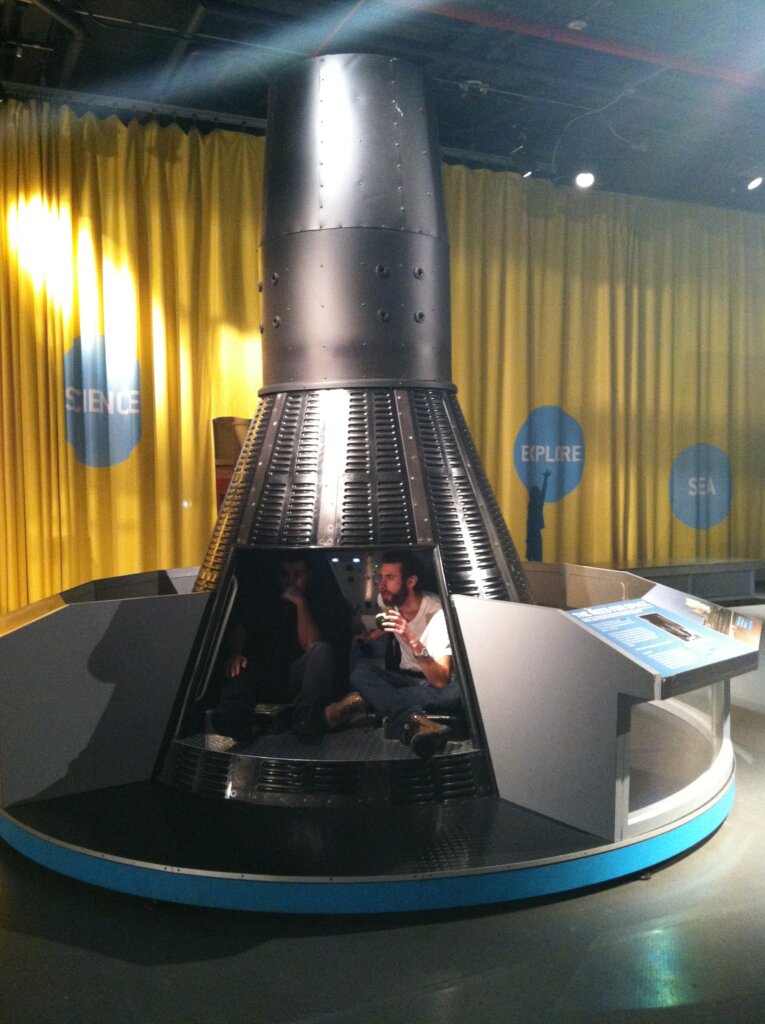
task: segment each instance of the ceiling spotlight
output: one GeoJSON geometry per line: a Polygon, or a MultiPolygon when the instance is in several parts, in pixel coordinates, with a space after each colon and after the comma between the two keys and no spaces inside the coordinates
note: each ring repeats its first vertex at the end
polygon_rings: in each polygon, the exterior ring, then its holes
{"type": "Polygon", "coordinates": [[[751,191],[757,188],[762,184],[763,180],[763,176],[758,176],[751,180],[747,185],[747,189],[751,191]]]}
{"type": "Polygon", "coordinates": [[[522,177],[524,178],[528,178],[532,176],[532,170],[528,170],[523,173],[522,177]]]}
{"type": "Polygon", "coordinates": [[[575,178],[575,183],[578,187],[584,189],[589,188],[595,183],[595,175],[588,171],[578,173],[575,178]]]}

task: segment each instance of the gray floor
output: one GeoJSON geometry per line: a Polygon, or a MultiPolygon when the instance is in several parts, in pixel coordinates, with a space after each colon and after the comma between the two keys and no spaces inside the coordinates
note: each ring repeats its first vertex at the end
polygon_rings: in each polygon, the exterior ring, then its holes
{"type": "Polygon", "coordinates": [[[70,881],[35,866],[0,842],[0,1021],[4,1024],[127,1024],[217,1024],[309,1022],[328,1024],[524,1022],[765,1022],[765,667],[733,683],[732,729],[737,758],[737,797],[732,813],[722,828],[696,851],[661,867],[649,876],[554,900],[476,910],[364,918],[318,918],[252,915],[169,906],[121,896],[70,881]]]}

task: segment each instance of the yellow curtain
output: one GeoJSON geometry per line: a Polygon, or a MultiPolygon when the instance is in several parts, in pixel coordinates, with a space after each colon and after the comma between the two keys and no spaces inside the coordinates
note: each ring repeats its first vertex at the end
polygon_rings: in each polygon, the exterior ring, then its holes
{"type": "MultiPolygon", "coordinates": [[[[260,235],[263,139],[220,131],[209,134],[72,114],[43,104],[8,102],[0,113],[0,613],[92,578],[199,562],[215,518],[211,418],[253,415],[261,380],[257,251],[260,235]],[[67,406],[81,407],[85,385],[71,384],[72,369],[99,351],[109,365],[139,368],[139,393],[91,394],[91,410],[140,410],[140,439],[127,452],[115,442],[114,465],[85,465],[67,428],[67,406]]],[[[523,552],[529,494],[513,466],[513,448],[520,429],[534,409],[557,405],[581,424],[587,452],[580,484],[563,498],[544,504],[544,558],[610,564],[762,556],[765,545],[765,359],[765,218],[739,212],[564,190],[509,174],[444,167],[451,241],[454,375],[463,408],[517,545],[523,552]],[[729,454],[734,479],[730,515],[707,529],[695,529],[673,514],[668,484],[673,460],[684,448],[712,444],[729,454]]]]}
{"type": "MultiPolygon", "coordinates": [[[[452,252],[453,367],[462,405],[518,547],[523,551],[528,494],[513,466],[514,441],[530,412],[542,406],[558,406],[580,423],[585,441],[585,462],[580,484],[570,494],[544,506],[544,559],[596,564],[627,565],[732,558],[762,558],[765,547],[765,218],[743,212],[560,189],[513,175],[448,166],[444,170],[452,252]],[[694,444],[715,446],[729,456],[733,481],[730,514],[720,522],[700,530],[672,514],[670,475],[675,457],[694,444]]],[[[714,481],[685,481],[701,495],[714,481]]]]}
{"type": "Polygon", "coordinates": [[[9,610],[88,579],[199,562],[215,514],[211,419],[224,411],[250,417],[255,409],[260,378],[257,249],[260,233],[262,140],[222,131],[203,137],[198,132],[73,116],[69,110],[9,102],[0,109],[0,186],[2,197],[0,293],[0,611],[9,610]],[[80,408],[85,401],[96,417],[111,410],[100,457],[115,464],[84,464],[66,431],[66,407],[80,408]],[[138,366],[139,386],[125,393],[67,385],[67,372],[100,351],[109,371],[138,366]],[[115,443],[129,416],[140,420],[140,439],[128,452],[115,443]]]}

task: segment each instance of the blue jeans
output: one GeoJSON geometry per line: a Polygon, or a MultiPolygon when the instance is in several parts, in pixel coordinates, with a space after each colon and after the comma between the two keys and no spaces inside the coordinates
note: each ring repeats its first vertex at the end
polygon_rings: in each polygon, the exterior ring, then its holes
{"type": "Polygon", "coordinates": [[[403,716],[410,713],[448,713],[461,707],[460,691],[456,681],[453,677],[445,688],[437,688],[396,671],[391,671],[362,661],[352,670],[350,682],[352,691],[358,691],[376,713],[384,717],[403,716]]]}

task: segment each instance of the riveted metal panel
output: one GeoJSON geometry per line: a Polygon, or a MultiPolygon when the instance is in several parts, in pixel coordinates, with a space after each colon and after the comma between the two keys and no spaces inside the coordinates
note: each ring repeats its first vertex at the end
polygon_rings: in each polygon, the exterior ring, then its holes
{"type": "Polygon", "coordinates": [[[263,245],[263,292],[264,386],[280,388],[341,386],[358,380],[374,384],[393,379],[445,383],[451,378],[449,255],[447,241],[430,236],[368,228],[349,228],[340,230],[322,230],[281,237],[263,245]]]}
{"type": "Polygon", "coordinates": [[[402,61],[369,54],[338,54],[292,65],[272,84],[269,95],[266,162],[267,205],[263,241],[287,234],[332,228],[375,227],[447,237],[441,181],[440,154],[430,96],[420,71],[402,61]]]}

